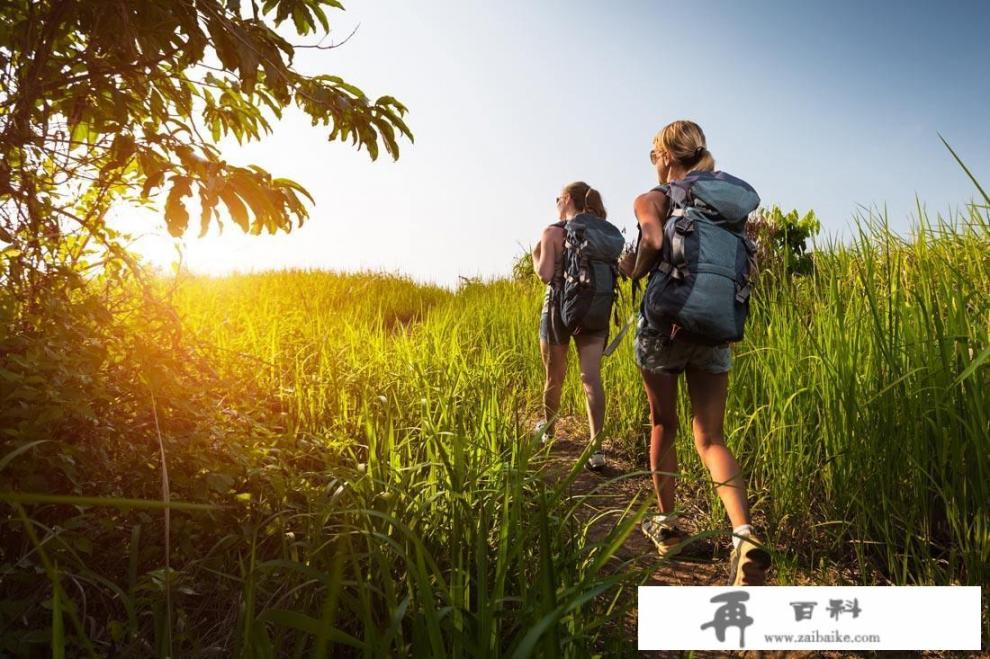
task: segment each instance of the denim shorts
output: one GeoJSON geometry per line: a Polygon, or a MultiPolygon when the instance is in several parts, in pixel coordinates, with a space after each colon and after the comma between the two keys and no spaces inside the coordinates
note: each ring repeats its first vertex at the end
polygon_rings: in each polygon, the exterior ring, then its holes
{"type": "Polygon", "coordinates": [[[641,314],[637,327],[635,338],[635,360],[638,368],[657,374],[680,374],[689,366],[714,374],[727,373],[731,367],[731,349],[728,344],[717,346],[708,346],[670,339],[667,334],[649,324],[641,314]]]}
{"type": "Polygon", "coordinates": [[[595,338],[597,337],[604,338],[606,345],[608,341],[609,327],[599,330],[588,330],[579,326],[572,330],[565,325],[561,317],[559,306],[548,286],[544,299],[540,322],[539,335],[541,340],[551,345],[568,345],[571,337],[577,335],[595,338]]]}

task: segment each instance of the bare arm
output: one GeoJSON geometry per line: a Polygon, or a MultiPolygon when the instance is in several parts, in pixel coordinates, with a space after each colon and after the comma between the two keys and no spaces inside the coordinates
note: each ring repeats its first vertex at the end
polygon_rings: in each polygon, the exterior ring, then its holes
{"type": "Polygon", "coordinates": [[[632,279],[638,279],[648,274],[654,265],[659,255],[663,239],[663,222],[667,215],[668,200],[666,196],[656,190],[638,196],[634,203],[634,211],[640,227],[641,234],[634,260],[631,255],[620,262],[620,270],[632,279]]]}
{"type": "Polygon", "coordinates": [[[544,229],[540,242],[534,248],[532,253],[534,270],[543,282],[549,283],[553,276],[558,252],[563,241],[563,230],[558,227],[549,226],[544,229]]]}

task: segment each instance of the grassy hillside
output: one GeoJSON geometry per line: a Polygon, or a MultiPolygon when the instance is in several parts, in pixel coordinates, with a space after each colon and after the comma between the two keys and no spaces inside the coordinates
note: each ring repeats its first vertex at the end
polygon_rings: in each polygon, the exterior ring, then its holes
{"type": "MultiPolygon", "coordinates": [[[[536,339],[542,289],[535,280],[468,284],[453,292],[385,276],[289,272],[160,283],[178,313],[121,289],[121,311],[113,318],[89,312],[81,292],[58,302],[47,322],[36,322],[4,337],[0,488],[4,493],[0,547],[0,652],[40,656],[63,644],[69,653],[281,656],[524,655],[541,651],[576,656],[630,641],[605,634],[604,622],[635,602],[636,573],[609,559],[650,502],[634,502],[611,536],[592,543],[561,483],[546,483],[531,463],[542,458],[529,433],[538,412],[543,373],[536,339]],[[161,509],[162,499],[210,504],[209,510],[161,509]],[[50,495],[101,499],[53,500],[50,495]]],[[[761,274],[745,339],[734,347],[726,424],[727,440],[746,472],[756,519],[781,553],[778,583],[822,566],[865,584],[985,584],[990,556],[990,225],[984,209],[976,207],[952,224],[923,222],[910,241],[892,235],[878,219],[863,220],[854,244],[818,246],[811,274],[792,277],[771,269],[761,274]]],[[[608,400],[606,434],[615,450],[645,454],[647,407],[627,339],[603,367],[608,400]]],[[[684,479],[708,479],[692,452],[686,392],[680,387],[684,479]]],[[[565,412],[583,413],[574,360],[564,400],[565,412]]],[[[44,312],[4,300],[8,325],[44,312]]],[[[723,511],[712,491],[706,528],[727,530],[723,511]]]]}

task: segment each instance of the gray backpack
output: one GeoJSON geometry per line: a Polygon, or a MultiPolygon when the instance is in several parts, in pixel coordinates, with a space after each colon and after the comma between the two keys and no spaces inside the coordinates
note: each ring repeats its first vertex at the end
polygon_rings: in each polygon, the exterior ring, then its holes
{"type": "Polygon", "coordinates": [[[610,223],[589,213],[581,213],[568,221],[554,224],[565,230],[565,246],[563,258],[563,282],[560,298],[561,319],[566,326],[573,331],[579,328],[594,331],[606,329],[618,294],[618,278],[617,261],[624,245],[624,238],[619,229],[610,223]]]}
{"type": "Polygon", "coordinates": [[[655,188],[669,197],[671,213],[664,226],[664,236],[659,263],[651,274],[642,303],[643,314],[652,325],[665,331],[675,324],[680,327],[677,336],[691,342],[709,345],[717,345],[741,340],[749,307],[750,275],[755,268],[755,245],[745,236],[748,214],[757,208],[760,200],[754,189],[746,182],[723,172],[693,172],[684,178],[655,188]]]}

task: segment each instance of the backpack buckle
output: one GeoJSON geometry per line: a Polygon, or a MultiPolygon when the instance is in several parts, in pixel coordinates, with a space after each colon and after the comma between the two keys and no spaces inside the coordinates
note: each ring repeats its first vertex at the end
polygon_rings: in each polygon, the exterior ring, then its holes
{"type": "Polygon", "coordinates": [[[685,234],[690,233],[694,231],[694,221],[687,217],[682,217],[675,221],[675,229],[678,233],[685,234]]]}
{"type": "Polygon", "coordinates": [[[748,283],[742,286],[741,287],[738,283],[736,287],[737,290],[735,298],[737,302],[741,303],[745,303],[748,298],[750,294],[750,286],[748,283]]]}
{"type": "Polygon", "coordinates": [[[714,208],[699,198],[695,197],[693,200],[694,207],[698,209],[706,215],[717,215],[718,211],[714,208]]]}
{"type": "Polygon", "coordinates": [[[688,271],[686,267],[683,265],[674,266],[671,262],[663,261],[657,266],[657,270],[675,280],[679,281],[684,279],[688,271]]]}

